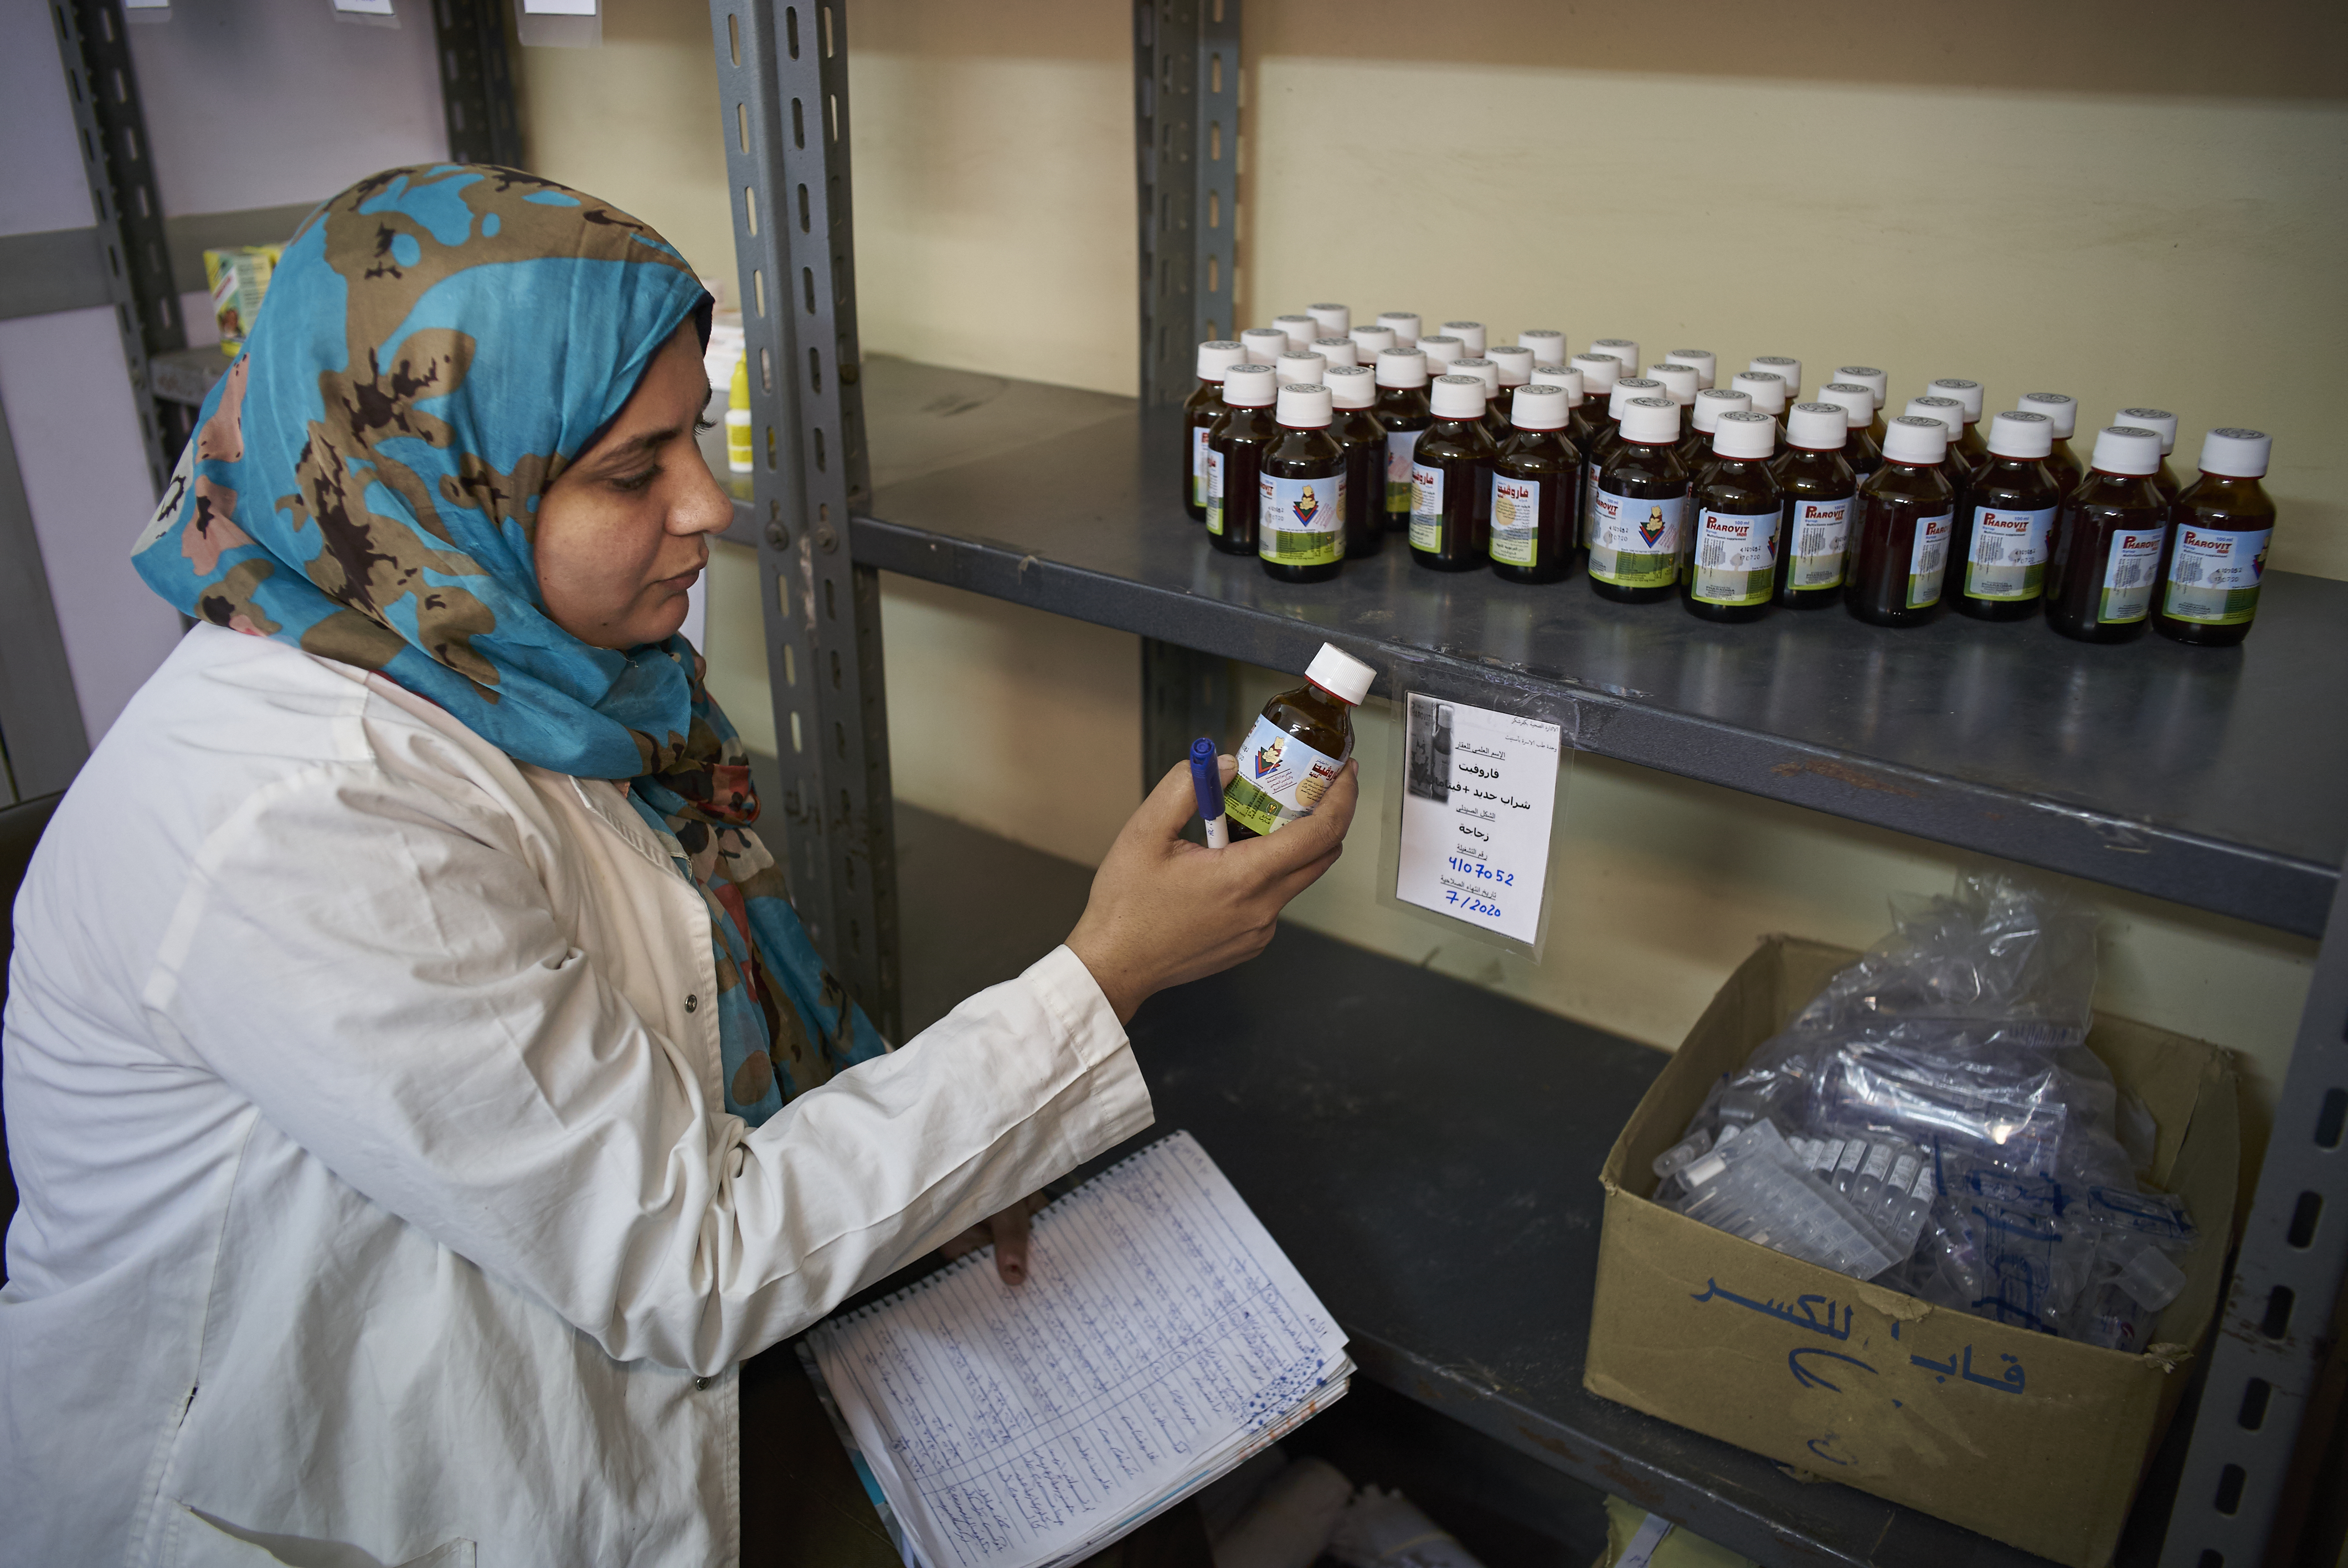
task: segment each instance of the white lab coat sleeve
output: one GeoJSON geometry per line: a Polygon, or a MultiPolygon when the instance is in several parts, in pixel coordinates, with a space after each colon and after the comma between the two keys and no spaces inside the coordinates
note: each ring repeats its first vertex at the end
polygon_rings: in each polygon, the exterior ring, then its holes
{"type": "MultiPolygon", "coordinates": [[[[689,1055],[647,1023],[562,934],[507,812],[331,764],[262,790],[205,841],[142,995],[161,1046],[191,1053],[358,1192],[481,1268],[534,1294],[623,1361],[641,1358],[711,1374],[812,1322],[854,1289],[1150,1122],[1148,1099],[1120,1026],[1084,965],[1063,947],[1016,979],[985,990],[902,1048],[799,1096],[757,1131],[708,1102],[689,1055]]],[[[704,919],[699,896],[678,881],[678,918],[704,919]]]]}

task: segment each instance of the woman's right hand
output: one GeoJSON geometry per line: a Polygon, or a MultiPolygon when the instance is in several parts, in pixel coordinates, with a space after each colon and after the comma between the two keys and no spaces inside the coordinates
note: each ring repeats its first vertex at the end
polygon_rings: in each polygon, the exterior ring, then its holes
{"type": "MultiPolygon", "coordinates": [[[[1338,857],[1358,802],[1357,766],[1349,761],[1313,814],[1268,835],[1211,851],[1179,835],[1197,806],[1189,764],[1186,761],[1171,769],[1128,822],[1096,874],[1086,911],[1066,943],[1088,969],[1122,1022],[1128,1022],[1142,1001],[1159,989],[1218,972],[1258,954],[1270,943],[1281,908],[1321,876],[1338,857]]],[[[1237,770],[1233,757],[1218,759],[1226,787],[1237,770]]]]}

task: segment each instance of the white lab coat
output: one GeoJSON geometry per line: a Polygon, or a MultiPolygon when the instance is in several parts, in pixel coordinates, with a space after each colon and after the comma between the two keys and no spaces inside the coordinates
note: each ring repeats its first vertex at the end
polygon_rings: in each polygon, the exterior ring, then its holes
{"type": "Polygon", "coordinates": [[[4,1053],[9,1141],[24,1203],[7,1235],[8,1286],[0,1294],[0,1557],[41,1564],[730,1564],[737,1559],[737,1361],[808,1324],[852,1291],[1149,1122],[1149,1103],[1120,1026],[1083,965],[1065,947],[893,1052],[799,1097],[755,1132],[723,1110],[715,975],[706,908],[614,785],[520,766],[435,707],[383,681],[282,645],[200,625],[126,710],[56,814],[20,897],[4,1053]]]}

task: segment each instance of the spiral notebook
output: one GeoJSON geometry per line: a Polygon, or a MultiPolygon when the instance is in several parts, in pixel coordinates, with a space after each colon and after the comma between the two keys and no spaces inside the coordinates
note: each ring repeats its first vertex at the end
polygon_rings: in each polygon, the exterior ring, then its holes
{"type": "Polygon", "coordinates": [[[1195,1140],[1178,1132],[1138,1152],[1054,1203],[1035,1218],[1027,1283],[1013,1290],[995,1276],[992,1247],[970,1254],[906,1290],[817,1326],[804,1342],[861,1470],[883,1496],[908,1562],[922,1568],[1045,1568],[1096,1552],[1227,1471],[1343,1395],[1353,1368],[1342,1330],[1195,1140]]]}

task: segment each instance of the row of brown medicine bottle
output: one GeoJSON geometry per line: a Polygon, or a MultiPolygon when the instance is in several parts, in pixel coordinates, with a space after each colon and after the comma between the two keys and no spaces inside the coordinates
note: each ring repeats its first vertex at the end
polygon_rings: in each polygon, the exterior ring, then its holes
{"type": "Polygon", "coordinates": [[[1386,531],[1406,531],[1416,563],[1441,571],[1482,568],[1523,583],[1556,582],[1586,553],[1594,593],[1630,603],[1678,596],[1692,614],[1725,622],[1841,601],[1859,618],[1889,627],[1921,624],[1944,601],[1976,620],[2014,620],[2044,612],[2055,630],[2087,641],[2127,641],[2150,622],[2174,640],[2212,646],[2240,641],[2254,615],[2273,508],[2260,487],[2268,441],[2256,432],[2214,431],[2205,445],[2202,480],[2182,496],[2166,460],[2177,421],[2160,410],[2130,409],[2098,437],[2091,468],[2069,452],[2076,405],[2065,395],[2033,394],[1981,436],[1981,384],[1947,378],[1888,425],[1875,416],[1889,378],[1869,367],[1845,366],[1815,402],[1786,406],[1801,372],[1793,359],[1756,360],[1726,388],[1707,387],[1713,355],[1683,350],[1636,379],[1618,374],[1639,355],[1628,340],[1606,340],[1566,366],[1537,363],[1526,343],[1492,349],[1449,331],[1395,349],[1385,324],[1295,347],[1289,329],[1262,329],[1258,343],[1203,343],[1189,415],[1192,467],[1188,505],[1223,551],[1257,554],[1275,579],[1307,583],[1335,576],[1344,557],[1377,553],[1386,531]],[[1328,363],[1368,351],[1376,367],[1328,363]],[[1604,407],[1582,397],[1587,383],[1603,385],[1604,407]],[[1272,368],[1240,363],[1278,350],[1272,368]],[[1429,354],[1451,374],[1429,379],[1429,354]]]}

